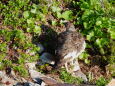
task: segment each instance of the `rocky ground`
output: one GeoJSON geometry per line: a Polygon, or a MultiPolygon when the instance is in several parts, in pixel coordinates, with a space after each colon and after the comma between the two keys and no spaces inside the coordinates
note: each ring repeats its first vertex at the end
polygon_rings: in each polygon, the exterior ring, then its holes
{"type": "MultiPolygon", "coordinates": [[[[69,84],[65,83],[62,81],[60,79],[60,82],[58,78],[57,81],[55,76],[55,79],[51,77],[53,75],[45,75],[40,72],[36,71],[36,66],[34,66],[38,63],[26,63],[26,66],[28,66],[28,70],[30,75],[30,80],[26,79],[22,77],[17,77],[17,75],[13,72],[15,71],[11,71],[11,72],[8,76],[5,71],[0,71],[0,86],[97,86],[95,85],[86,83],[78,85],[74,84],[69,84]]],[[[115,79],[112,79],[108,85],[106,86],[114,86],[115,84],[115,79]]]]}

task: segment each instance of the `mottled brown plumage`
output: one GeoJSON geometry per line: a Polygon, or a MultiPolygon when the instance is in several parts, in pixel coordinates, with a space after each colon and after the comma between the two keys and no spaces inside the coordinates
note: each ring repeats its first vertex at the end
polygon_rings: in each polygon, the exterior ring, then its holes
{"type": "Polygon", "coordinates": [[[85,47],[85,41],[82,35],[78,32],[76,30],[73,24],[69,23],[66,24],[66,28],[67,30],[66,31],[59,34],[58,39],[58,47],[56,51],[56,54],[59,61],[58,64],[59,65],[64,63],[65,64],[69,62],[70,64],[74,62],[72,61],[76,58],[84,51],[85,47]]]}

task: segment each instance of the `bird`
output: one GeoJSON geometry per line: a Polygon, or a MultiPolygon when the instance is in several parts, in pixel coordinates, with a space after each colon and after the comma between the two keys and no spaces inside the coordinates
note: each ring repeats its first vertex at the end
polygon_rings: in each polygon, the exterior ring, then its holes
{"type": "Polygon", "coordinates": [[[57,57],[56,61],[57,59],[57,66],[59,67],[64,65],[67,71],[67,72],[71,72],[71,69],[69,65],[72,65],[70,66],[74,65],[75,62],[79,55],[83,52],[84,52],[86,46],[85,39],[81,34],[81,33],[77,31],[73,23],[69,22],[66,22],[65,26],[66,30],[66,31],[63,32],[58,35],[58,39],[57,48],[55,52],[57,56],[56,59],[57,57]]]}

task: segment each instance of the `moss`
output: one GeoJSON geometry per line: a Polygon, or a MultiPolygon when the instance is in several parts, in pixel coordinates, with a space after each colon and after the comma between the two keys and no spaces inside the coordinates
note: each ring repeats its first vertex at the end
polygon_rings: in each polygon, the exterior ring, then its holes
{"type": "Polygon", "coordinates": [[[25,67],[24,65],[18,65],[20,66],[15,66],[13,67],[14,71],[18,72],[19,74],[20,75],[24,77],[27,77],[29,75],[28,71],[25,67]]]}

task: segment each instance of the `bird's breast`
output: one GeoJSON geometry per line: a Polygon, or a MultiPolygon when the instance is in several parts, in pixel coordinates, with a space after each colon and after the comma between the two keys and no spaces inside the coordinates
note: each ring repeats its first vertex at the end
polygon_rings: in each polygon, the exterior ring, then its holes
{"type": "Polygon", "coordinates": [[[70,52],[66,55],[65,55],[63,59],[73,59],[77,57],[77,51],[72,51],[74,52],[70,52]]]}

